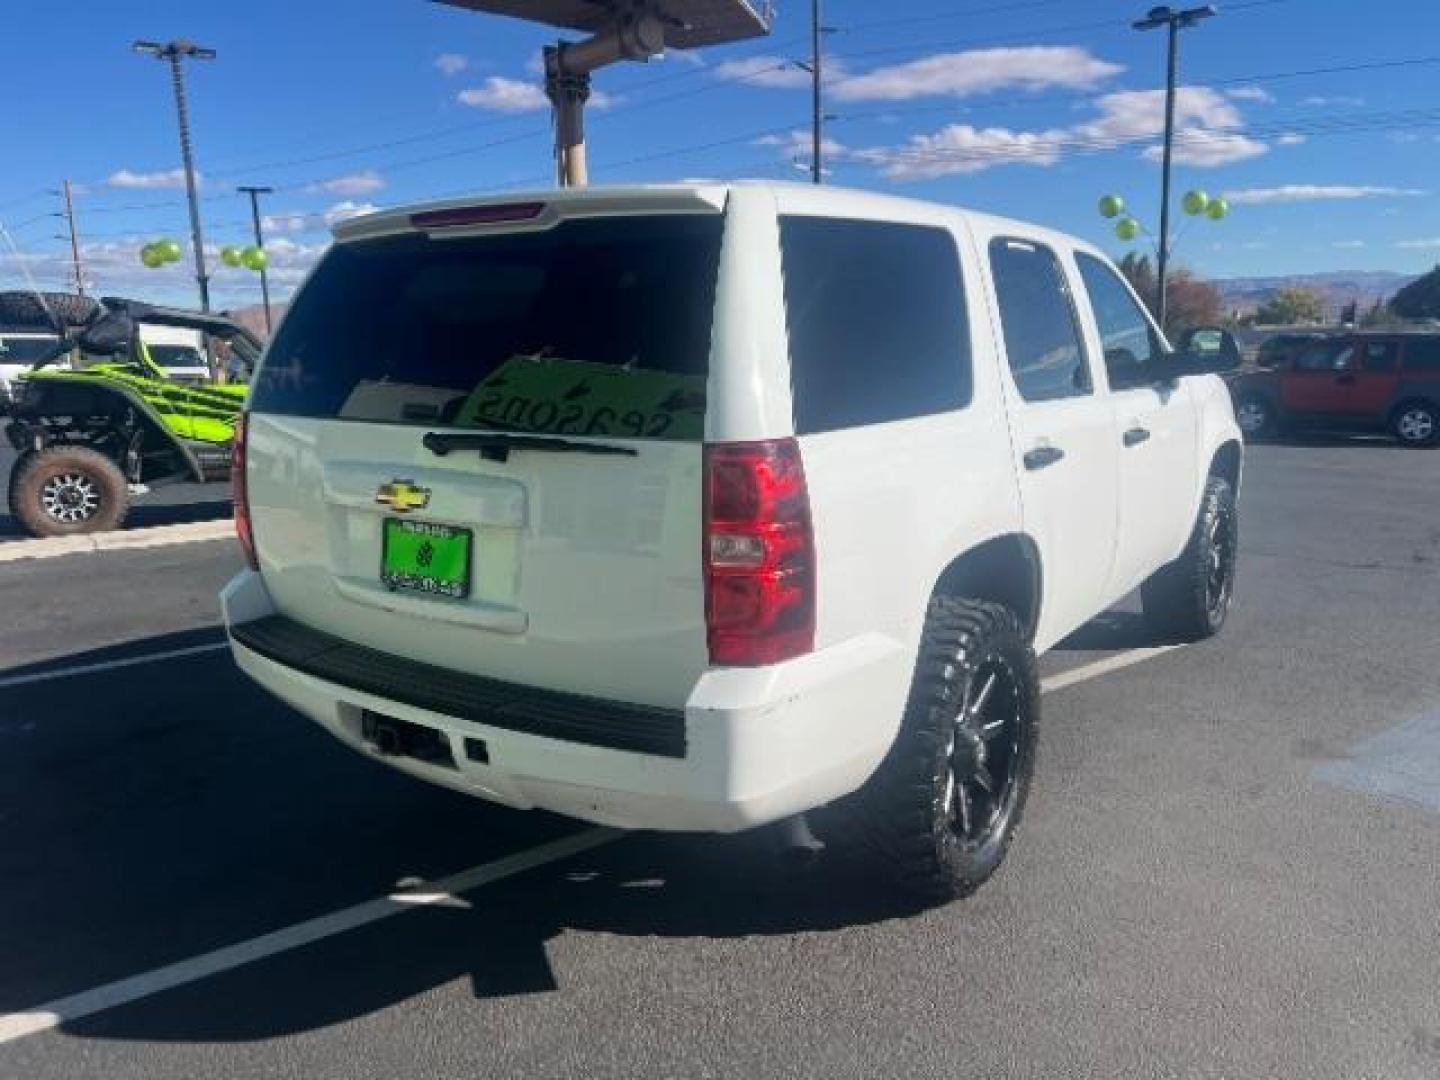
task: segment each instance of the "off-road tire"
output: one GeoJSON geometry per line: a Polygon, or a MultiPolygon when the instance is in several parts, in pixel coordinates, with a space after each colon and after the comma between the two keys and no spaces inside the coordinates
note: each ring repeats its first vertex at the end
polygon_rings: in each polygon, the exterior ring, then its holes
{"type": "Polygon", "coordinates": [[[1189,541],[1181,556],[1152,575],[1141,587],[1142,606],[1147,623],[1168,642],[1194,642],[1216,635],[1226,622],[1233,592],[1238,546],[1238,517],[1233,488],[1225,478],[1213,475],[1207,479],[1199,512],[1189,541]]]}
{"type": "MultiPolygon", "coordinates": [[[[993,603],[936,596],[930,603],[910,693],[897,739],[876,773],[853,799],[854,818],[875,853],[905,892],[926,903],[943,903],[972,893],[997,871],[1019,826],[1034,769],[1040,718],[1040,699],[1034,654],[1011,610],[993,603]],[[955,828],[952,774],[958,717],[974,693],[976,678],[990,671],[1005,673],[1010,683],[1005,700],[989,697],[991,707],[1014,705],[1013,736],[1006,730],[1008,773],[1003,799],[996,798],[993,827],[966,841],[955,828]]],[[[999,775],[999,754],[991,763],[999,775]]]]}
{"type": "Polygon", "coordinates": [[[128,485],[119,467],[103,454],[85,447],[54,447],[26,453],[14,466],[9,487],[10,511],[32,537],[51,537],[108,531],[122,526],[129,507],[128,485]],[[45,497],[48,484],[62,482],[65,477],[83,477],[81,488],[95,493],[98,502],[88,516],[72,521],[64,521],[46,510],[45,497]]]}
{"type": "Polygon", "coordinates": [[[56,327],[46,312],[45,307],[67,328],[86,326],[100,310],[100,304],[93,298],[66,293],[43,292],[38,295],[44,298],[45,306],[41,304],[35,292],[17,291],[0,292],[0,323],[17,328],[22,327],[54,331],[56,327]]]}
{"type": "Polygon", "coordinates": [[[1391,417],[1390,430],[1402,445],[1420,447],[1435,445],[1440,439],[1440,406],[1425,400],[1405,401],[1395,409],[1391,417]],[[1428,419],[1428,426],[1423,422],[1428,419]]]}

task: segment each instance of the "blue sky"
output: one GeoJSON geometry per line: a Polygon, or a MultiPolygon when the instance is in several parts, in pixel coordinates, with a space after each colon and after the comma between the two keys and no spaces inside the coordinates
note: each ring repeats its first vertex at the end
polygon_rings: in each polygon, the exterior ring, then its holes
{"type": "MultiPolygon", "coordinates": [[[[11,139],[0,181],[0,214],[42,284],[63,285],[67,266],[53,190],[65,176],[81,185],[76,212],[96,287],[189,301],[190,263],[143,272],[135,255],[148,239],[188,236],[172,102],[164,65],[129,51],[132,39],[188,37],[219,50],[216,62],[191,64],[188,78],[208,244],[245,243],[249,207],[232,189],[241,182],[277,187],[265,203],[278,289],[285,293],[325,244],[327,217],[444,194],[549,183],[549,120],[534,67],[544,30],[423,0],[78,3],[25,4],[25,31],[0,37],[11,139]]],[[[1154,163],[1164,36],[1127,28],[1146,4],[1090,0],[827,0],[833,183],[890,190],[1044,222],[1124,250],[1094,210],[1099,195],[1117,192],[1152,229],[1158,216],[1159,167],[1154,163]]],[[[1180,159],[1176,186],[1230,194],[1235,210],[1224,223],[1185,222],[1177,256],[1206,275],[1229,276],[1350,268],[1422,272],[1440,259],[1440,62],[1440,5],[1402,0],[1239,0],[1183,38],[1180,159]]],[[[590,120],[592,174],[597,182],[740,176],[800,179],[809,152],[795,137],[809,122],[808,76],[787,62],[805,55],[809,4],[782,1],[773,38],[602,71],[590,120]]],[[[219,269],[214,280],[219,304],[242,305],[259,297],[254,274],[219,269]]],[[[20,283],[19,259],[0,255],[0,287],[20,283]]]]}

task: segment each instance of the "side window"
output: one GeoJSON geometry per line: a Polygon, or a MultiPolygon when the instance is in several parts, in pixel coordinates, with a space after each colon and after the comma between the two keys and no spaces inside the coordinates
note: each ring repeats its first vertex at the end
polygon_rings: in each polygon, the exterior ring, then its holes
{"type": "Polygon", "coordinates": [[[1160,360],[1163,352],[1156,334],[1138,303],[1115,271],[1101,259],[1084,253],[1076,253],[1077,264],[1098,325],[1109,382],[1112,389],[1120,390],[1150,383],[1145,374],[1145,363],[1160,360]]]}
{"type": "Polygon", "coordinates": [[[968,322],[957,246],[948,231],[925,226],[814,217],[783,216],[780,226],[796,432],[801,434],[828,431],[950,411],[968,404],[973,390],[968,322]]]}
{"type": "Polygon", "coordinates": [[[1092,388],[1069,288],[1054,252],[1043,246],[1015,239],[997,238],[990,243],[989,253],[1009,365],[1021,396],[1028,401],[1047,401],[1089,394],[1092,388]]]}
{"type": "Polygon", "coordinates": [[[1440,373],[1440,337],[1417,336],[1407,340],[1405,346],[1404,366],[1406,371],[1415,372],[1440,373]]]}
{"type": "Polygon", "coordinates": [[[1353,349],[1331,342],[1311,344],[1301,349],[1296,356],[1294,363],[1294,370],[1308,372],[1328,372],[1345,369],[1348,365],[1353,349]]]}
{"type": "Polygon", "coordinates": [[[1364,366],[1367,371],[1374,372],[1390,372],[1395,370],[1398,365],[1397,345],[1393,342],[1370,342],[1365,344],[1364,355],[1364,366]]]}

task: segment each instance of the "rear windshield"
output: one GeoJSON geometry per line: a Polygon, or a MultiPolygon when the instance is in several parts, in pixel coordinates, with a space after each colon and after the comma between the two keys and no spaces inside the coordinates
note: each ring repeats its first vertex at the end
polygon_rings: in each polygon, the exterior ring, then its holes
{"type": "Polygon", "coordinates": [[[703,438],[706,380],[723,218],[716,214],[573,220],[544,232],[436,241],[417,234],[334,247],[301,292],[269,349],[252,391],[252,408],[258,412],[381,423],[448,426],[539,433],[696,440],[703,438]]]}

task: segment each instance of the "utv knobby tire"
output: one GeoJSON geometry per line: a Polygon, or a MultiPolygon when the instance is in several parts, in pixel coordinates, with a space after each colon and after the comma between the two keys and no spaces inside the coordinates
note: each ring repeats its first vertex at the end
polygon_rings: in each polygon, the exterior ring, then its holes
{"type": "Polygon", "coordinates": [[[38,294],[45,302],[43,307],[35,292],[17,291],[0,292],[0,323],[15,328],[22,327],[53,331],[57,329],[44,308],[49,307],[50,313],[66,328],[87,326],[101,308],[96,299],[65,293],[45,292],[38,294]]]}
{"type": "Polygon", "coordinates": [[[1226,479],[1212,475],[1207,479],[1197,519],[1184,552],[1175,561],[1163,567],[1141,585],[1143,613],[1151,628],[1170,642],[1194,642],[1216,635],[1225,624],[1232,597],[1238,547],[1238,517],[1233,488],[1226,479]],[[1218,567],[1223,579],[1223,593],[1217,594],[1213,575],[1218,567]]]}
{"type": "Polygon", "coordinates": [[[10,481],[9,502],[12,513],[32,537],[51,537],[108,531],[122,526],[129,507],[128,485],[123,474],[116,464],[99,452],[83,447],[54,447],[27,453],[16,463],[10,481]],[[67,477],[83,477],[85,489],[96,492],[98,502],[93,511],[82,520],[64,521],[47,511],[44,501],[47,483],[63,481],[67,477]]]}
{"type": "Polygon", "coordinates": [[[972,893],[997,871],[1018,828],[1033,775],[1040,722],[1040,699],[1034,654],[1015,615],[1002,605],[940,596],[930,602],[911,688],[898,737],[878,770],[855,797],[854,817],[879,858],[891,869],[900,888],[925,902],[942,903],[972,893]],[[1004,672],[1010,684],[1014,710],[1013,748],[1004,800],[996,799],[993,827],[966,839],[955,825],[953,777],[956,722],[972,693],[976,676],[989,671],[1004,672]]]}

